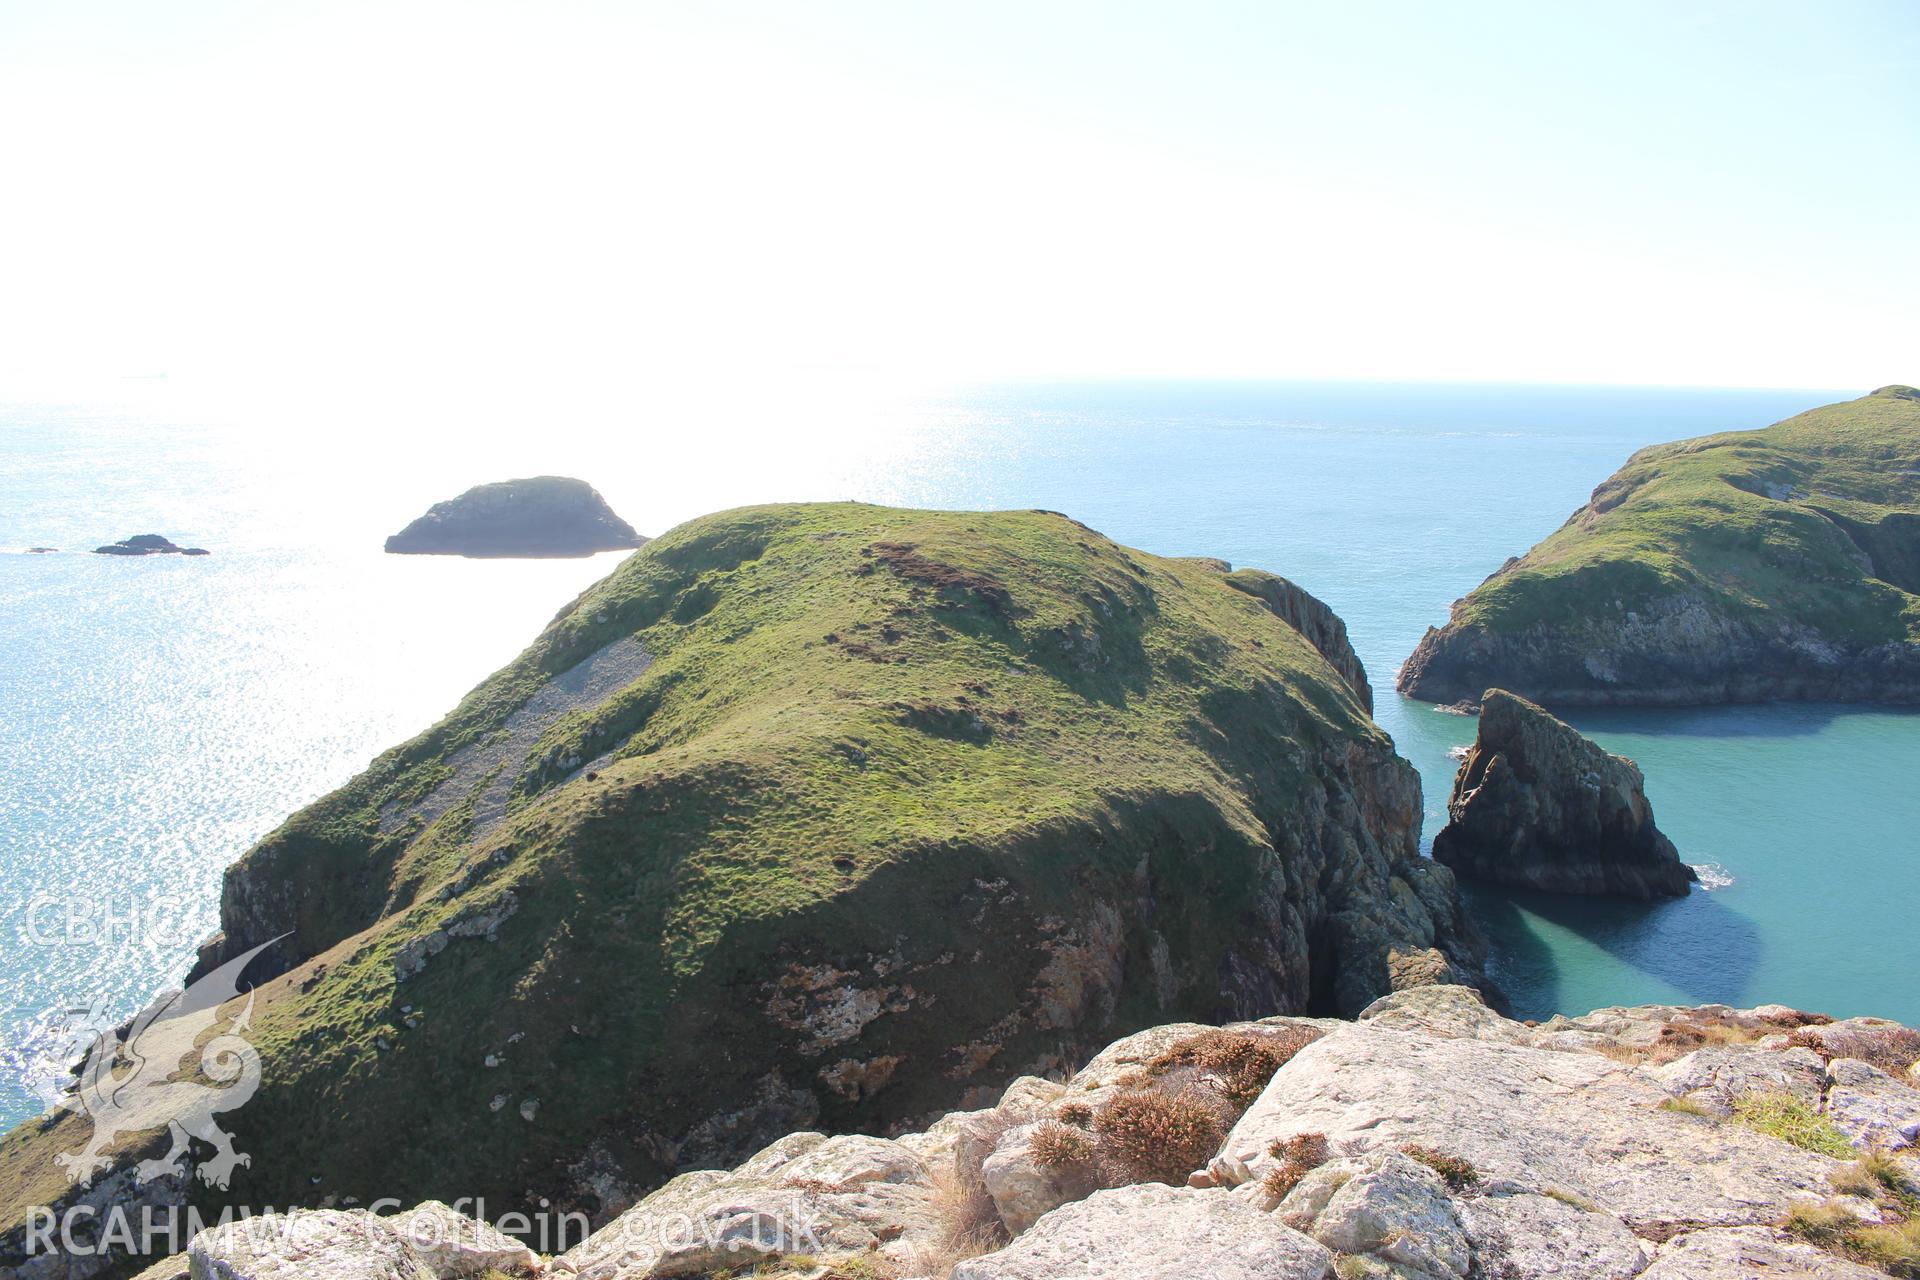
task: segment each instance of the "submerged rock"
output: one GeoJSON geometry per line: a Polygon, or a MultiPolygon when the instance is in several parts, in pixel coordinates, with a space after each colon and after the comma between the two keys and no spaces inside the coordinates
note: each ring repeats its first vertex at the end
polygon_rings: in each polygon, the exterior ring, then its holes
{"type": "MultiPolygon", "coordinates": [[[[119,556],[143,556],[161,554],[177,554],[191,556],[204,556],[210,554],[206,549],[194,547],[181,547],[163,536],[155,534],[144,534],[133,536],[115,543],[94,548],[96,554],[119,556]]],[[[36,552],[46,553],[51,548],[32,548],[36,552]]]]}
{"type": "Polygon", "coordinates": [[[569,558],[640,547],[649,541],[613,512],[599,493],[583,481],[567,477],[543,476],[479,485],[453,499],[439,503],[384,543],[388,553],[457,555],[478,558],[569,558]]]}
{"type": "Polygon", "coordinates": [[[1449,823],[1434,840],[1433,857],[1463,876],[1552,892],[1614,895],[1642,899],[1685,895],[1698,876],[1655,825],[1639,767],[1628,758],[1612,756],[1537,705],[1496,688],[1485,693],[1477,740],[1458,772],[1448,806],[1449,823]]]}

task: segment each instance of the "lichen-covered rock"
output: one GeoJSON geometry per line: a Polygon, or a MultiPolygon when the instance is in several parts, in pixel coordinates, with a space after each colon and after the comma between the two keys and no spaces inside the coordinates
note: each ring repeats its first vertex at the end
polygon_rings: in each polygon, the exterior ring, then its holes
{"type": "Polygon", "coordinates": [[[931,1174],[919,1157],[899,1143],[871,1137],[803,1133],[783,1138],[731,1172],[699,1171],[680,1175],[553,1262],[554,1270],[592,1280],[643,1280],[749,1266],[794,1255],[829,1258],[872,1253],[903,1265],[938,1238],[940,1229],[931,1174]]]}
{"type": "Polygon", "coordinates": [[[1302,1050],[1274,1079],[1232,1131],[1223,1150],[1263,1174],[1277,1162],[1268,1152],[1274,1141],[1309,1132],[1324,1132],[1337,1152],[1358,1156],[1417,1144],[1466,1161],[1482,1178],[1529,1191],[1571,1194],[1633,1227],[1669,1229],[1684,1224],[1746,1224],[1771,1220],[1797,1199],[1823,1197],[1836,1162],[1746,1128],[1663,1110],[1668,1093],[1651,1071],[1596,1053],[1556,1051],[1492,1039],[1445,1037],[1360,1022],[1336,1030],[1302,1050]]]}
{"type": "Polygon", "coordinates": [[[1147,1184],[1100,1192],[1046,1215],[1033,1228],[999,1251],[961,1262],[953,1269],[952,1280],[1189,1280],[1200,1275],[1212,1280],[1321,1280],[1331,1271],[1332,1254],[1321,1245],[1227,1192],[1147,1184]]]}
{"type": "Polygon", "coordinates": [[[1479,1274],[1504,1280],[1627,1280],[1640,1274],[1652,1257],[1653,1248],[1618,1219],[1545,1194],[1503,1190],[1457,1200],[1457,1209],[1469,1235],[1479,1274]]]}
{"type": "Polygon", "coordinates": [[[519,1274],[532,1270],[539,1261],[530,1248],[486,1223],[477,1221],[438,1201],[429,1201],[382,1221],[398,1238],[411,1245],[428,1267],[444,1280],[457,1280],[492,1272],[519,1274]]]}
{"type": "Polygon", "coordinates": [[[1465,1276],[1471,1259],[1467,1234],[1440,1178],[1428,1168],[1397,1152],[1388,1152],[1339,1186],[1315,1219],[1310,1232],[1315,1239],[1342,1254],[1372,1254],[1388,1262],[1438,1276],[1465,1276]]]}
{"type": "Polygon", "coordinates": [[[1685,895],[1698,876],[1655,825],[1638,765],[1623,757],[1612,756],[1540,707],[1501,689],[1485,692],[1476,742],[1458,772],[1448,804],[1449,822],[1434,839],[1433,857],[1470,878],[1561,893],[1617,895],[1641,899],[1685,895]]]}
{"type": "Polygon", "coordinates": [[[188,1254],[191,1280],[442,1280],[411,1244],[396,1236],[381,1219],[365,1211],[307,1210],[236,1220],[199,1232],[190,1244],[188,1254]]]}
{"type": "Polygon", "coordinates": [[[1009,1130],[981,1166],[981,1179],[1008,1233],[1017,1237],[1047,1212],[1092,1193],[1099,1185],[1091,1167],[1082,1164],[1050,1165],[1036,1158],[1031,1140],[1041,1123],[1029,1123],[1009,1130]]]}
{"type": "Polygon", "coordinates": [[[1886,1280],[1885,1274],[1849,1261],[1768,1226],[1749,1226],[1694,1231],[1680,1236],[1661,1248],[1657,1259],[1640,1274],[1642,1280],[1801,1280],[1886,1280]]]}
{"type": "Polygon", "coordinates": [[[1815,1110],[1820,1106],[1826,1081],[1825,1067],[1818,1055],[1801,1046],[1782,1050],[1735,1046],[1700,1049],[1656,1070],[1655,1074],[1671,1095],[1682,1098],[1723,1118],[1733,1114],[1735,1101],[1750,1094],[1786,1095],[1815,1110]]]}
{"type": "Polygon", "coordinates": [[[1920,1090],[1858,1059],[1837,1058],[1828,1065],[1827,1117],[1859,1149],[1903,1150],[1920,1142],[1920,1090]]]}

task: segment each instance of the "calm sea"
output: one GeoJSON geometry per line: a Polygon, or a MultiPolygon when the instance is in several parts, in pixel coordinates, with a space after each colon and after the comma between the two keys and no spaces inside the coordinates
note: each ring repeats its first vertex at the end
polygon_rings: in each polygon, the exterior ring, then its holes
{"type": "MultiPolygon", "coordinates": [[[[61,1018],[127,1013],[180,973],[195,941],[215,928],[221,869],[292,810],[347,779],[376,753],[432,722],[619,557],[569,562],[487,562],[383,556],[380,541],[432,502],[479,481],[547,471],[583,475],[645,532],[721,507],[756,501],[848,498],[936,507],[1053,507],[1153,553],[1214,555],[1290,575],[1340,611],[1374,680],[1381,721],[1425,777],[1429,841],[1471,723],[1391,693],[1394,668],[1454,598],[1556,526],[1638,446],[1708,431],[1752,427],[1855,392],[1690,391],[1239,383],[1024,385],[915,397],[767,387],[620,416],[504,420],[191,409],[184,391],[155,382],[70,404],[0,404],[0,548],[62,547],[60,555],[0,554],[0,1124],[41,1109],[61,1018]],[[76,552],[141,531],[212,548],[210,558],[123,560],[76,552]]],[[[1476,890],[1472,902],[1498,947],[1496,974],[1524,1015],[1651,1001],[1784,1002],[1841,1014],[1873,1012],[1920,1023],[1920,990],[1899,953],[1920,894],[1920,715],[1821,706],[1576,714],[1576,724],[1643,765],[1659,821],[1713,887],[1654,908],[1476,890]]]]}

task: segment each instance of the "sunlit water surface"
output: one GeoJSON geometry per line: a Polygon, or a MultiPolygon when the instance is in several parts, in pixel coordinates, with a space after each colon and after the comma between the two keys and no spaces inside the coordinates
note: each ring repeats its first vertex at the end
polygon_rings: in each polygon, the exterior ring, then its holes
{"type": "MultiPolygon", "coordinates": [[[[164,383],[70,404],[0,405],[0,547],[59,546],[58,555],[0,554],[0,1115],[8,1123],[43,1107],[61,1013],[89,1009],[122,1016],[181,972],[194,942],[216,927],[220,870],[281,819],[441,715],[617,560],[489,562],[382,555],[381,540],[431,503],[478,481],[547,471],[585,476],[643,531],[742,502],[845,498],[942,507],[1052,507],[1153,553],[1214,555],[1292,576],[1342,613],[1375,684],[1379,718],[1424,776],[1430,841],[1469,721],[1393,695],[1394,668],[1454,598],[1556,526],[1638,446],[1706,431],[1758,426],[1839,394],[1192,383],[1010,387],[907,397],[805,387],[682,404],[644,420],[446,421],[368,412],[341,422],[298,410],[198,411],[164,383]],[[212,548],[210,558],[116,559],[75,551],[142,531],[212,548]]],[[[1920,715],[1819,706],[1575,714],[1577,725],[1643,765],[1660,822],[1714,886],[1677,903],[1649,907],[1474,890],[1471,902],[1496,944],[1495,974],[1522,1015],[1649,1001],[1777,1002],[1920,1021],[1910,950],[1913,903],[1920,898],[1920,715]]]]}

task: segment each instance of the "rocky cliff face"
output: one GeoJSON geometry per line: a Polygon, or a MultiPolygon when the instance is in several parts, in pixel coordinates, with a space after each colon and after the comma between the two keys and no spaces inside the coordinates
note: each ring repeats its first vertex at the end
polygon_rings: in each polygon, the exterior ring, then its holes
{"type": "MultiPolygon", "coordinates": [[[[1481,948],[1445,868],[1418,856],[1419,780],[1316,644],[1212,567],[1139,554],[1053,513],[933,513],[844,505],[745,509],[695,521],[646,546],[561,615],[522,658],[474,691],[451,717],[284,825],[230,871],[206,968],[283,934],[253,1019],[263,1079],[232,1125],[252,1164],[202,1199],[256,1204],[481,1195],[497,1207],[544,1200],[603,1218],[680,1171],[734,1163],[790,1129],[884,1132],[998,1088],[1018,1073],[1059,1071],[1124,1031],[1174,1018],[1221,1020],[1290,1012],[1355,1013],[1381,994],[1419,983],[1476,980],[1481,948]]],[[[0,1170],[82,1144],[72,1117],[0,1143],[0,1170]]]]}
{"type": "Polygon", "coordinates": [[[612,511],[600,494],[580,479],[543,476],[476,486],[454,499],[439,503],[385,542],[385,551],[398,554],[434,554],[489,558],[559,558],[585,556],[604,551],[636,548],[648,541],[612,511]]]}
{"type": "Polygon", "coordinates": [[[557,1257],[529,1256],[478,1223],[461,1224],[439,1204],[381,1220],[338,1211],[276,1221],[268,1233],[204,1232],[172,1268],[242,1280],[268,1280],[296,1252],[311,1274],[440,1280],[490,1265],[509,1273],[616,1280],[750,1274],[771,1279],[925,1277],[929,1280],[1354,1280],[1870,1280],[1920,1269],[1920,1080],[1912,1075],[1920,1034],[1882,1019],[1834,1020],[1780,1006],[1621,1007],[1535,1025],[1501,1019],[1465,988],[1436,986],[1393,994],[1350,1021],[1275,1017],[1217,1028],[1173,1023],[1120,1039],[1064,1079],[1021,1078],[988,1104],[891,1137],[787,1134],[737,1167],[683,1174],[557,1257]]]}
{"type": "Polygon", "coordinates": [[[1685,895],[1698,876],[1655,825],[1639,767],[1629,759],[1611,755],[1538,706],[1496,688],[1484,694],[1476,741],[1456,776],[1448,804],[1449,823],[1434,838],[1433,858],[1466,877],[1561,893],[1617,895],[1641,899],[1685,895]]]}
{"type": "Polygon", "coordinates": [[[1689,705],[1785,699],[1907,703],[1920,701],[1920,462],[1920,391],[1895,385],[1854,401],[1823,407],[1759,431],[1726,433],[1641,450],[1557,532],[1457,602],[1447,626],[1429,630],[1398,675],[1398,688],[1409,695],[1451,704],[1497,685],[1549,705],[1689,705]]]}
{"type": "Polygon", "coordinates": [[[1363,664],[1351,646],[1344,621],[1321,601],[1287,579],[1261,570],[1243,569],[1227,574],[1228,584],[1261,600],[1276,614],[1306,637],[1337,670],[1369,713],[1374,709],[1370,684],[1363,664]]]}

